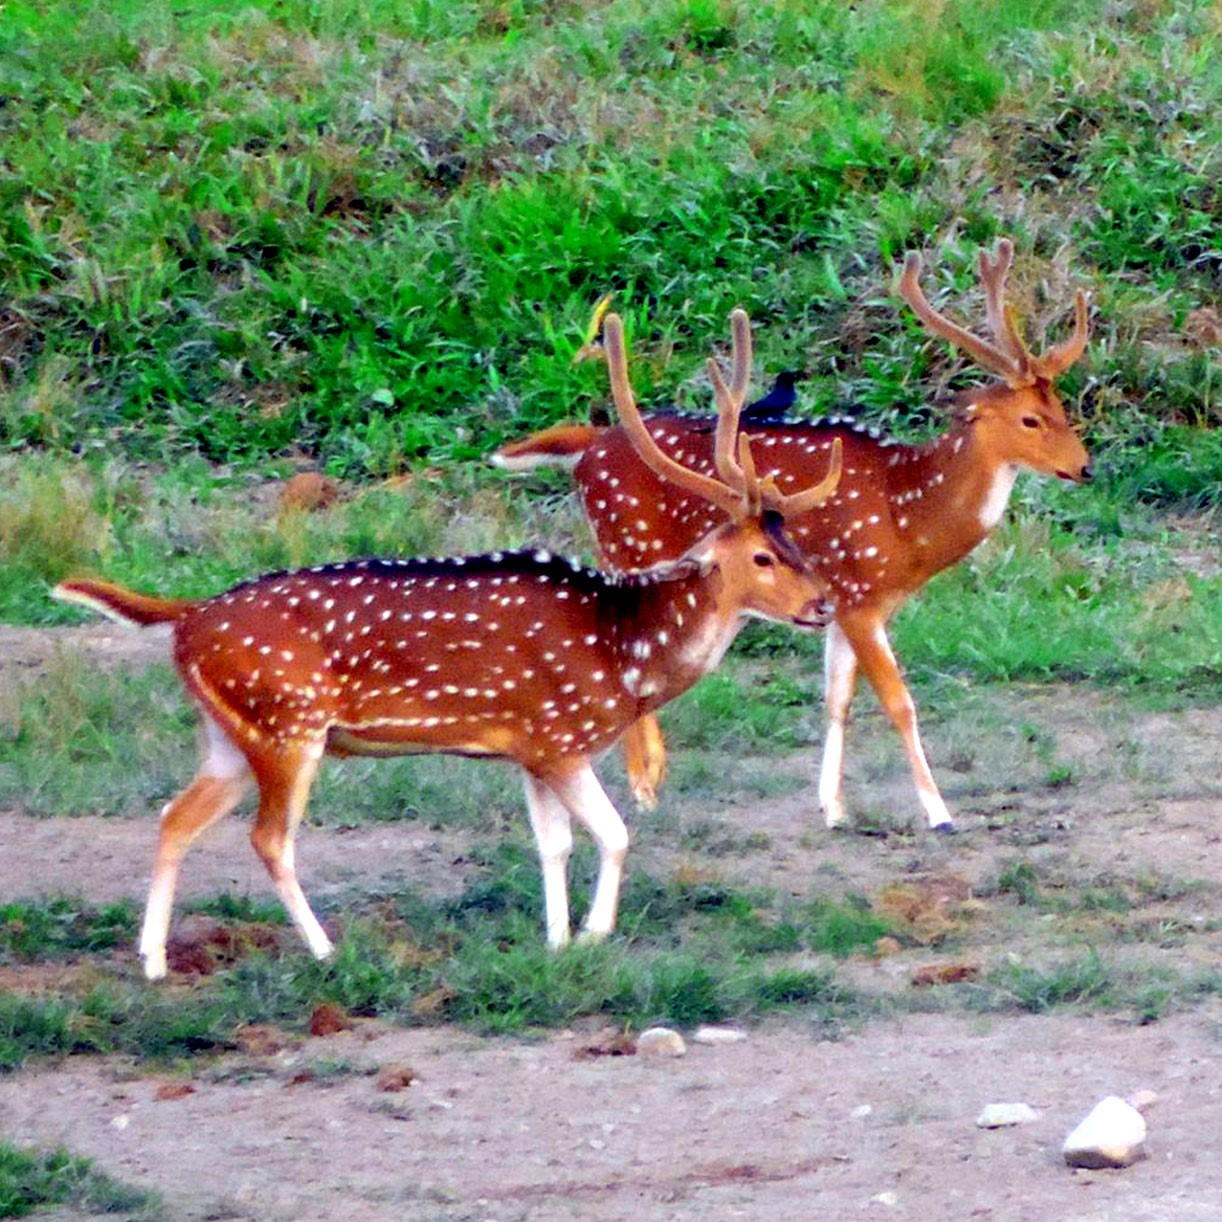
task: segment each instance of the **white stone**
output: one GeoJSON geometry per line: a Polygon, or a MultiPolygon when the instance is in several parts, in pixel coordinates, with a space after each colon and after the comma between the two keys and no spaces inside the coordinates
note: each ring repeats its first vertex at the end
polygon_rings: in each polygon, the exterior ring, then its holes
{"type": "Polygon", "coordinates": [[[684,1056],[687,1050],[685,1042],[679,1033],[671,1029],[663,1027],[654,1027],[641,1032],[637,1039],[636,1048],[638,1056],[658,1058],[675,1058],[684,1056]]]}
{"type": "Polygon", "coordinates": [[[746,1033],[734,1028],[704,1025],[697,1029],[692,1038],[695,1043],[707,1045],[726,1045],[745,1041],[748,1037],[746,1033]]]}
{"type": "Polygon", "coordinates": [[[1038,1119],[1038,1114],[1026,1103],[996,1103],[985,1106],[976,1121],[977,1127],[991,1129],[1030,1123],[1038,1119]]]}
{"type": "Polygon", "coordinates": [[[1068,1136],[1063,1147],[1064,1160],[1071,1166],[1095,1169],[1127,1167],[1141,1158],[1147,1130],[1143,1115],[1118,1096],[1109,1096],[1102,1099],[1068,1136]]]}

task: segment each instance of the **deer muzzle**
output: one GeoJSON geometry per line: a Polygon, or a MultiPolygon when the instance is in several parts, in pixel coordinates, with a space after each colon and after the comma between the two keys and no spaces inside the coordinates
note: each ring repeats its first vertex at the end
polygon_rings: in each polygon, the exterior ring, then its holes
{"type": "Polygon", "coordinates": [[[809,601],[793,619],[793,623],[798,627],[810,629],[824,629],[834,620],[835,606],[823,596],[809,601]]]}

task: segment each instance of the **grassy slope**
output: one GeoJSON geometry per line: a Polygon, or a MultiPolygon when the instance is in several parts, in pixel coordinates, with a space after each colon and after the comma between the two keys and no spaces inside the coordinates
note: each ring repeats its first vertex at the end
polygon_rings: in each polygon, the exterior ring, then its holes
{"type": "MultiPolygon", "coordinates": [[[[228,462],[303,448],[337,472],[387,474],[421,458],[470,460],[501,439],[606,398],[600,371],[566,363],[593,300],[612,289],[636,334],[641,389],[682,398],[732,304],[744,303],[759,325],[762,369],[804,364],[817,375],[808,393],[817,406],[848,399],[904,424],[920,420],[929,383],[947,380],[940,345],[922,347],[885,292],[888,264],[908,245],[928,247],[943,285],[967,289],[975,246],[1004,230],[1020,243],[1016,298],[1039,330],[1066,311],[1072,283],[1091,284],[1100,310],[1091,365],[1067,381],[1100,439],[1157,433],[1168,423],[1207,424],[1216,416],[1213,365],[1183,331],[1191,312],[1215,298],[1219,266],[1210,238],[1219,210],[1211,167],[1222,89],[1216,13],[1207,3],[781,3],[387,3],[359,0],[191,6],[126,0],[71,6],[9,3],[0,37],[1,128],[7,173],[0,182],[0,279],[8,296],[0,338],[0,446],[27,443],[157,458],[186,449],[228,462]]],[[[1158,488],[1160,472],[1129,462],[1128,480],[1158,488]]]]}

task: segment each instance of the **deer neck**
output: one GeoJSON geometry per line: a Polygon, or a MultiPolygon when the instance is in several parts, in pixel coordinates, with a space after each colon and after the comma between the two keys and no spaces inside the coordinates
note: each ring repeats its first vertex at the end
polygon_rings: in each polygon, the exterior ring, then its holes
{"type": "Polygon", "coordinates": [[[724,606],[726,585],[719,568],[689,558],[658,569],[623,576],[618,581],[620,595],[615,633],[617,662],[623,688],[640,703],[642,712],[655,708],[682,693],[716,667],[739,630],[742,618],[738,608],[724,606]]]}
{"type": "Polygon", "coordinates": [[[966,419],[938,438],[922,445],[901,447],[888,474],[888,491],[895,523],[933,573],[958,561],[983,541],[1005,512],[1018,472],[1018,466],[990,454],[980,442],[978,430],[966,419]]]}

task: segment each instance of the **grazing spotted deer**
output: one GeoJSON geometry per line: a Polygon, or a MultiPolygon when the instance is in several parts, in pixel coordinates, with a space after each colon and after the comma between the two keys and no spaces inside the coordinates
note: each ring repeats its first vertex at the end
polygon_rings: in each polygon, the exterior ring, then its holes
{"type": "MultiPolygon", "coordinates": [[[[1018,471],[1023,468],[1079,483],[1091,478],[1090,459],[1066,416],[1053,384],[1083,353],[1088,335],[1087,296],[1077,292],[1074,329],[1068,338],[1038,357],[1029,351],[1005,302],[1005,283],[1014,252],[1010,241],[1001,240],[993,257],[982,251],[978,260],[992,341],[981,339],[932,308],[919,285],[920,256],[909,253],[898,291],[930,331],[952,343],[999,380],[960,394],[952,427],[931,442],[915,445],[883,438],[845,419],[743,424],[763,473],[782,487],[801,483],[838,441],[844,449],[844,474],[833,498],[793,523],[792,535],[830,584],[835,615],[825,642],[826,736],[818,796],[829,827],[845,821],[842,785],[845,726],[860,667],[903,740],[922,807],[931,828],[953,831],[952,818],[933,778],[918,735],[915,709],[885,631],[897,609],[939,572],[957,563],[983,540],[1004,514],[1018,471]]],[[[678,555],[720,519],[708,505],[668,488],[638,460],[622,428],[560,425],[503,448],[492,461],[512,471],[550,465],[570,465],[606,567],[627,571],[678,555]]],[[[672,457],[707,472],[717,466],[706,417],[668,412],[645,417],[659,448],[672,457]]],[[[664,772],[665,752],[656,720],[650,717],[624,735],[629,772],[638,802],[651,807],[664,772]]]]}
{"type": "MultiPolygon", "coordinates": [[[[785,534],[784,521],[826,501],[839,477],[839,449],[830,452],[821,483],[789,496],[757,478],[745,440],[733,458],[742,395],[725,387],[717,373],[722,478],[692,472],[657,450],[640,418],[630,389],[621,322],[606,319],[606,346],[614,399],[631,441],[672,494],[714,504],[719,522],[676,559],[635,575],[608,576],[532,551],[438,560],[362,560],[263,576],[204,601],[160,599],[87,578],[64,581],[53,593],[133,625],[171,624],[175,667],[200,713],[202,757],[196,777],[164,810],[139,948],[150,980],[165,976],[167,938],[179,865],[194,839],[256,787],[259,801],[251,841],[312,953],[326,957],[332,945],[298,886],[293,839],[322,756],[437,752],[512,760],[520,766],[543,871],[547,940],[557,948],[570,937],[566,871],[574,816],[599,844],[600,868],[585,926],[586,936],[605,937],[614,927],[628,831],[591,770],[591,758],[612,744],[629,725],[687,689],[716,665],[748,614],[810,627],[824,624],[826,583],[785,534]]],[[[735,335],[750,334],[746,315],[734,312],[735,335]]]]}

